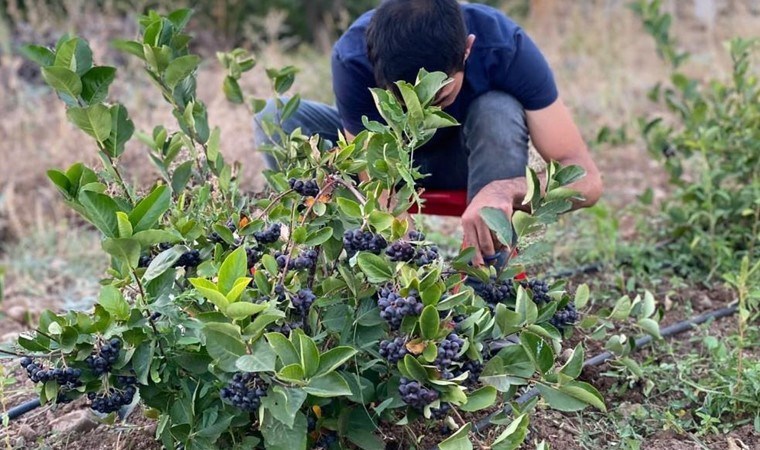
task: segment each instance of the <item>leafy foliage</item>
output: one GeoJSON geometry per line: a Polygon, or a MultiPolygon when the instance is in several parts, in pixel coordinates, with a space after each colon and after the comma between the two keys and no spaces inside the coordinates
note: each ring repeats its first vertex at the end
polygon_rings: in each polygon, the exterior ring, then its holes
{"type": "MultiPolygon", "coordinates": [[[[153,12],[140,18],[140,41],[119,41],[118,47],[142,60],[146,71],[172,109],[179,130],[156,126],[151,134],[137,133],[162,178],[152,186],[140,190],[125,183],[118,160],[135,130],[123,106],[105,102],[115,69],[93,65],[88,43],[74,36],[60,40],[50,58],[40,59],[48,82],[67,106],[69,120],[93,138],[103,167],[98,172],[81,164],[48,172],[65,201],[103,234],[102,247],[112,260],[93,312],[43,313],[35,334],[19,337],[18,345],[46,367],[77,369],[77,383],[61,385],[55,376],[40,387],[42,402],[57,402],[64,387],[67,400],[86,393],[95,409],[108,413],[131,401],[140,401],[158,421],[157,437],[166,447],[302,449],[315,447],[380,449],[379,427],[443,420],[450,435],[440,448],[462,448],[471,427],[457,411],[476,412],[492,406],[500,395],[508,399],[522,386],[537,384],[548,405],[567,412],[591,406],[605,410],[603,399],[594,387],[578,380],[584,353],[578,346],[564,365],[558,359],[567,323],[556,321],[555,313],[586,305],[589,290],[583,286],[573,299],[558,282],[550,287],[534,281],[513,282],[532,253],[528,244],[540,241],[535,234],[569,208],[575,193],[565,187],[583,175],[580,169],[549,164],[546,194],[542,195],[535,172],[528,170],[530,193],[525,200],[533,214],[519,212],[512,220],[497,210],[483,212],[490,227],[511,251],[516,244],[528,250],[499,269],[472,267],[473,248],[446,262],[400,215],[420,199],[414,182],[423,176],[412,164],[412,153],[442,127],[455,125],[454,120],[430,103],[447,80],[444,74],[421,72],[415,84],[397,83],[405,107],[388,91],[372,90],[386,123],[366,122],[367,129],[350,142],[328,143],[315,136],[284,132],[278,123],[296,110],[300,99],[277,100],[278,114],[260,125],[276,138],[267,150],[278,160],[279,170],[264,172],[271,190],[253,199],[239,192],[234,167],[225,162],[220,151],[220,131],[209,127],[205,106],[195,93],[198,57],[188,52],[189,36],[183,32],[191,13],[182,9],[163,17],[153,12]],[[514,282],[508,296],[485,299],[470,284],[514,282]],[[383,251],[386,243],[413,242],[415,258],[400,258],[383,251]],[[366,170],[367,180],[356,181],[366,170]]],[[[237,81],[256,61],[240,49],[217,55],[228,72],[223,89],[230,100],[260,111],[264,102],[245,96],[237,81]]],[[[494,448],[512,448],[524,438],[528,419],[522,416],[500,436],[494,448]]],[[[292,85],[295,68],[267,71],[278,97],[292,85]]],[[[628,310],[607,312],[610,317],[627,317],[633,308],[646,309],[646,320],[654,311],[647,299],[628,302],[628,310]]]]}
{"type": "Polygon", "coordinates": [[[660,55],[673,69],[669,85],[656,85],[650,93],[651,99],[666,105],[670,116],[640,120],[650,152],[663,161],[675,191],[663,208],[665,223],[660,233],[671,240],[668,253],[675,266],[685,273],[715,275],[735,271],[738,262],[746,255],[753,262],[760,258],[760,162],[760,85],[753,61],[758,45],[758,40],[733,39],[729,47],[734,72],[729,80],[713,80],[706,83],[690,78],[678,70],[689,54],[677,50],[677,44],[669,32],[670,16],[661,12],[661,1],[641,0],[634,7],[655,39],[660,55]]]}

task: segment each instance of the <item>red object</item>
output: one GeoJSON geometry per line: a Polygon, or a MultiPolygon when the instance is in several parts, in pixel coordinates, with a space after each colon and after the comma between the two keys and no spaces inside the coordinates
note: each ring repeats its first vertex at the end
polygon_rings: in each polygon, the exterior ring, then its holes
{"type": "Polygon", "coordinates": [[[467,208],[467,193],[464,189],[460,191],[425,191],[420,197],[425,200],[422,206],[422,211],[418,211],[416,205],[412,205],[409,212],[413,214],[420,213],[430,215],[453,216],[460,217],[467,208]]]}
{"type": "MultiPolygon", "coordinates": [[[[422,206],[422,210],[418,212],[417,205],[412,205],[409,212],[413,214],[422,213],[422,214],[460,217],[466,209],[468,205],[467,198],[467,193],[464,189],[459,191],[426,191],[420,196],[425,200],[422,206]]],[[[527,274],[523,272],[515,275],[515,280],[523,280],[527,279],[527,274]]],[[[511,257],[515,257],[519,253],[517,248],[515,248],[511,257]]]]}

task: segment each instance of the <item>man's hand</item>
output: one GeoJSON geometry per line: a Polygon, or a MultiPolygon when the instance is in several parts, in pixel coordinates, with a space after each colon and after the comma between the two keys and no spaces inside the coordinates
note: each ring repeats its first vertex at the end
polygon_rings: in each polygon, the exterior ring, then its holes
{"type": "Polygon", "coordinates": [[[501,209],[511,221],[513,209],[515,187],[515,180],[497,180],[490,183],[480,190],[472,200],[462,216],[462,221],[465,247],[475,247],[476,253],[472,263],[476,266],[484,265],[484,257],[494,255],[502,245],[494,239],[491,231],[480,215],[482,208],[489,207],[501,209]]]}

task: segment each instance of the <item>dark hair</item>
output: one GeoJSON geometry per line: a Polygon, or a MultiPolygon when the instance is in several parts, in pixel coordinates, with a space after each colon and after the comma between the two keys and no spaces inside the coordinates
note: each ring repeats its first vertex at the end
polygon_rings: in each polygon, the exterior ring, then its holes
{"type": "Polygon", "coordinates": [[[393,87],[393,82],[401,80],[413,83],[419,71],[423,68],[430,72],[441,71],[450,75],[463,69],[466,46],[466,29],[463,15],[460,6],[456,0],[385,0],[376,10],[367,29],[368,56],[374,68],[375,83],[384,88],[393,87]]]}

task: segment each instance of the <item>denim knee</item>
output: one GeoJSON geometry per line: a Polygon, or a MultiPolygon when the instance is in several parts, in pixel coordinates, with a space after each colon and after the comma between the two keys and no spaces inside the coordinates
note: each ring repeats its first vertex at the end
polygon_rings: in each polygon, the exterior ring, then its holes
{"type": "Polygon", "coordinates": [[[492,181],[519,177],[524,175],[528,159],[528,143],[529,135],[524,108],[515,98],[505,92],[493,91],[482,95],[471,104],[463,128],[464,146],[468,154],[468,195],[471,199],[481,189],[492,181]]]}

